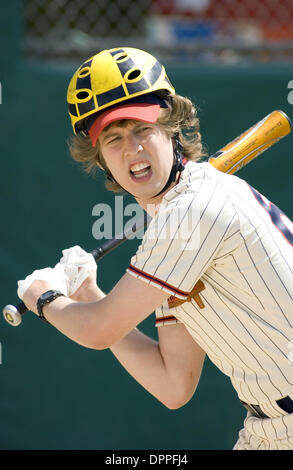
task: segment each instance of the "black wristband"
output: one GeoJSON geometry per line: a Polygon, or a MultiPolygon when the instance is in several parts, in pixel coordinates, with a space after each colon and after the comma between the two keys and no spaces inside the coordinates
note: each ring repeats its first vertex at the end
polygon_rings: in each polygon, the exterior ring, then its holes
{"type": "Polygon", "coordinates": [[[64,295],[62,292],[54,290],[49,290],[40,296],[37,302],[37,308],[38,314],[40,319],[47,323],[49,323],[47,319],[45,317],[43,313],[43,307],[48,304],[55,300],[57,298],[64,295]]]}

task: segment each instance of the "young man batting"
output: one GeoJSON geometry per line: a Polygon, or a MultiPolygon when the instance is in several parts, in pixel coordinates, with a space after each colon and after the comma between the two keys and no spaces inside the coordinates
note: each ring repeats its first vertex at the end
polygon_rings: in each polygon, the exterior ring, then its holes
{"type": "Polygon", "coordinates": [[[220,172],[207,163],[201,163],[202,148],[196,111],[191,101],[176,94],[161,64],[151,54],[132,48],[118,48],[103,51],[83,63],[73,76],[68,89],[69,112],[75,135],[69,144],[73,158],[84,163],[88,171],[98,166],[106,172],[108,190],[123,190],[131,194],[152,219],[140,245],[125,274],[106,296],[97,286],[95,268],[84,251],[77,247],[64,251],[64,256],[56,268],[37,271],[19,283],[18,294],[30,309],[74,341],[86,347],[98,349],[110,348],[125,369],[144,387],[171,410],[180,407],[190,400],[196,390],[206,354],[223,373],[229,376],[242,404],[247,408],[248,414],[234,449],[293,449],[293,366],[288,359],[288,345],[293,337],[292,273],[293,261],[292,245],[293,237],[288,220],[281,211],[256,190],[237,177],[220,172]],[[136,327],[155,310],[158,329],[158,342],[145,335],[136,327]]]}

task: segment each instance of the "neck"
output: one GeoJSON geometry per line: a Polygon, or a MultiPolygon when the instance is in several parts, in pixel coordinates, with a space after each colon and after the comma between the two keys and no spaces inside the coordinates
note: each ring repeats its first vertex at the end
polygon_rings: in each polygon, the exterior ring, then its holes
{"type": "Polygon", "coordinates": [[[143,199],[135,197],[136,200],[139,205],[153,218],[157,213],[159,209],[159,207],[163,199],[164,195],[168,193],[177,183],[177,178],[176,181],[171,184],[165,192],[159,195],[149,199],[143,199]]]}

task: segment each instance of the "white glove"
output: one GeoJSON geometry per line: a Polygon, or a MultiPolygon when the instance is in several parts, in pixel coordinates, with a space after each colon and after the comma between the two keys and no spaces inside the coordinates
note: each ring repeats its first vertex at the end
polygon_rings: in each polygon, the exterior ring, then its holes
{"type": "Polygon", "coordinates": [[[36,270],[23,280],[18,281],[18,289],[17,293],[19,298],[23,300],[24,293],[30,286],[34,280],[42,280],[47,281],[52,289],[61,291],[66,296],[70,296],[74,294],[88,276],[92,273],[97,271],[97,265],[92,255],[88,253],[78,246],[74,246],[73,248],[62,250],[63,256],[54,268],[45,268],[40,270],[36,270]]]}
{"type": "Polygon", "coordinates": [[[84,250],[79,246],[74,246],[73,248],[62,250],[63,256],[60,260],[59,264],[63,267],[65,275],[67,279],[67,285],[68,297],[74,294],[82,284],[87,277],[92,273],[97,273],[97,266],[95,261],[92,255],[84,250]]]}
{"type": "Polygon", "coordinates": [[[40,270],[36,270],[31,274],[29,275],[23,280],[18,281],[18,287],[17,294],[20,299],[23,299],[24,293],[30,286],[34,280],[42,280],[46,281],[50,284],[50,288],[52,289],[61,291],[65,296],[68,296],[68,290],[67,285],[68,283],[67,278],[64,272],[64,267],[59,263],[53,268],[45,268],[40,270]]]}

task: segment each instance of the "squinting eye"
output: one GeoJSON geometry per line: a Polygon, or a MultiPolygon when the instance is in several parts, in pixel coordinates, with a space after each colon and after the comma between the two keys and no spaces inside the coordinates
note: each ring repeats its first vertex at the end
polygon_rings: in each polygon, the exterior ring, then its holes
{"type": "Polygon", "coordinates": [[[138,132],[146,132],[151,130],[152,128],[149,126],[145,126],[140,128],[139,127],[138,132]]]}
{"type": "Polygon", "coordinates": [[[118,136],[114,138],[109,140],[107,143],[109,144],[114,143],[119,140],[120,136],[119,138],[118,136]]]}

